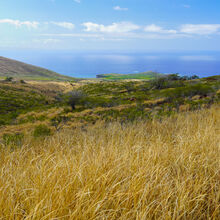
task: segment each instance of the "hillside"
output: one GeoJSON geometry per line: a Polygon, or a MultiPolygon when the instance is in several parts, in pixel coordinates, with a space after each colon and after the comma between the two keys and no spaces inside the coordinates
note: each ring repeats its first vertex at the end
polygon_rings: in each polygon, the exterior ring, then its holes
{"type": "Polygon", "coordinates": [[[34,80],[53,80],[64,81],[73,79],[73,78],[55,73],[55,72],[39,67],[14,60],[3,57],[0,57],[0,78],[11,77],[19,79],[34,80]]]}
{"type": "Polygon", "coordinates": [[[219,163],[220,91],[220,76],[209,77],[200,79],[191,79],[172,75],[149,80],[132,80],[126,81],[97,80],[93,82],[79,81],[75,82],[21,81],[0,81],[0,219],[133,219],[219,219],[220,214],[219,205],[219,163]]]}
{"type": "Polygon", "coordinates": [[[159,76],[164,75],[156,72],[149,71],[147,72],[131,74],[119,74],[115,73],[105,74],[100,74],[95,77],[109,80],[118,80],[135,79],[148,80],[153,79],[159,76]]]}
{"type": "MultiPolygon", "coordinates": [[[[94,123],[98,120],[111,121],[133,121],[143,119],[161,118],[165,116],[169,116],[184,111],[193,111],[198,109],[207,108],[214,104],[219,103],[220,97],[220,76],[209,77],[201,79],[187,80],[184,77],[177,79],[168,76],[148,81],[144,80],[114,81],[99,81],[89,82],[79,81],[74,83],[70,82],[35,82],[31,81],[19,82],[15,82],[0,81],[0,133],[5,130],[4,125],[10,129],[10,125],[14,125],[14,129],[21,131],[21,124],[28,122],[34,122],[30,118],[30,113],[35,119],[36,123],[42,122],[54,129],[53,121],[54,119],[63,127],[72,127],[79,126],[90,123],[94,123]],[[73,105],[69,103],[72,99],[75,108],[71,109],[73,105]],[[37,120],[38,116],[43,120],[37,120]],[[68,95],[72,94],[72,98],[68,95]],[[50,109],[50,114],[47,113],[50,109]]],[[[32,129],[34,124],[30,124],[32,129]]]]}

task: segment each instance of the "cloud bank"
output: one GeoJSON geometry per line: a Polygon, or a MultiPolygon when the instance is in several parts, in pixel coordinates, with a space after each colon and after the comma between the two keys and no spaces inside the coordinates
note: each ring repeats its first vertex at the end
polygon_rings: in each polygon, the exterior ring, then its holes
{"type": "MultiPolygon", "coordinates": [[[[56,33],[56,36],[65,37],[93,38],[98,40],[104,40],[108,39],[117,40],[140,39],[168,39],[179,38],[202,37],[220,35],[220,24],[183,24],[174,28],[165,27],[154,24],[150,24],[145,26],[136,24],[128,21],[116,22],[107,25],[98,23],[90,22],[85,22],[76,28],[75,24],[71,22],[61,21],[50,21],[46,22],[30,21],[24,21],[12,19],[0,19],[0,28],[1,24],[5,24],[14,26],[16,28],[25,27],[29,29],[36,29],[42,37],[42,31],[49,30],[49,33],[45,33],[45,35],[53,36],[52,30],[56,33]],[[62,31],[57,27],[68,30],[68,32],[62,31]]],[[[52,42],[50,39],[48,42],[52,42]]]]}
{"type": "Polygon", "coordinates": [[[90,22],[88,22],[81,24],[85,27],[84,31],[89,32],[95,32],[112,33],[122,33],[134,31],[139,29],[141,28],[137,25],[130,22],[125,22],[113,23],[110,25],[104,26],[106,25],[101,24],[98,24],[90,22]]]}
{"type": "Polygon", "coordinates": [[[29,28],[37,28],[39,24],[39,22],[33,21],[24,21],[9,19],[1,19],[0,22],[0,24],[8,24],[16,26],[16,28],[23,26],[25,26],[29,28]]]}

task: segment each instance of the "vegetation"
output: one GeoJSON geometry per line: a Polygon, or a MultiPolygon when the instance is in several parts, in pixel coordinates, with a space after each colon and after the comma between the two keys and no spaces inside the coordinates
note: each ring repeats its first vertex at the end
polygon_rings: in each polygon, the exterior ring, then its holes
{"type": "Polygon", "coordinates": [[[21,147],[23,143],[24,138],[24,134],[22,133],[14,133],[16,134],[5,133],[3,136],[3,144],[8,147],[8,146],[12,147],[19,146],[21,147]]]}
{"type": "Polygon", "coordinates": [[[13,78],[14,77],[6,77],[5,81],[8,82],[12,82],[13,78]]]}
{"type": "Polygon", "coordinates": [[[74,90],[76,91],[73,91],[68,93],[68,104],[71,106],[72,110],[75,110],[77,104],[81,104],[80,103],[84,97],[84,94],[80,91],[74,90]]]}
{"type": "Polygon", "coordinates": [[[131,74],[113,74],[115,73],[107,74],[101,74],[97,75],[97,78],[102,78],[108,80],[120,80],[133,79],[148,80],[152,79],[156,77],[162,76],[162,74],[155,72],[150,71],[148,72],[139,73],[131,74]]]}
{"type": "Polygon", "coordinates": [[[35,138],[42,137],[50,136],[51,134],[51,129],[49,128],[44,124],[39,124],[41,125],[36,126],[34,130],[33,135],[35,138]]]}
{"type": "Polygon", "coordinates": [[[68,90],[58,84],[51,85],[44,83],[38,85],[34,84],[19,82],[4,82],[0,83],[0,125],[15,125],[20,126],[20,124],[35,123],[39,121],[43,121],[52,128],[58,129],[64,126],[80,122],[84,123],[93,123],[99,119],[107,121],[124,121],[128,120],[132,121],[140,119],[153,119],[154,117],[161,118],[172,115],[181,111],[194,110],[204,108],[208,108],[215,103],[219,103],[220,95],[219,96],[220,82],[219,77],[215,76],[215,80],[210,79],[202,79],[188,80],[175,74],[161,77],[148,81],[111,81],[86,83],[82,82],[70,83],[66,83],[65,86],[69,84],[68,90]],[[55,112],[50,115],[45,112],[50,109],[55,112]],[[39,110],[43,114],[38,114],[39,110]],[[71,90],[75,87],[77,89],[71,90]]]}
{"type": "Polygon", "coordinates": [[[177,74],[156,77],[150,80],[89,80],[65,82],[35,82],[16,80],[1,80],[0,85],[0,219],[180,219],[218,219],[220,215],[219,206],[220,185],[219,176],[219,142],[218,129],[220,125],[220,76],[210,77],[202,79],[181,77],[177,74]]]}
{"type": "Polygon", "coordinates": [[[214,106],[209,109],[205,109],[188,113],[181,113],[162,120],[143,120],[139,122],[122,124],[118,122],[108,124],[101,122],[91,126],[62,130],[45,139],[34,138],[27,134],[22,145],[17,148],[9,149],[10,145],[1,144],[0,153],[0,218],[5,219],[197,219],[219,219],[220,214],[219,203],[220,188],[219,169],[219,137],[218,132],[220,124],[220,106],[214,106]]]}
{"type": "Polygon", "coordinates": [[[3,125],[16,123],[16,119],[20,114],[34,110],[41,110],[51,108],[56,103],[55,96],[58,95],[58,91],[52,90],[48,88],[44,90],[42,87],[33,86],[29,84],[23,84],[23,82],[12,83],[10,82],[8,83],[0,82],[0,126],[3,125]]]}

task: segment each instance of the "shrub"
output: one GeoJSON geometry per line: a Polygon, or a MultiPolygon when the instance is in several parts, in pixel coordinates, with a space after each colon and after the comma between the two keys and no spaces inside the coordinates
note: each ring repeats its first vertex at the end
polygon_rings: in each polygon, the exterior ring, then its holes
{"type": "Polygon", "coordinates": [[[178,73],[174,74],[170,74],[166,77],[168,81],[169,80],[174,81],[178,80],[182,79],[181,78],[178,73]]]}
{"type": "MultiPolygon", "coordinates": [[[[170,75],[165,77],[160,77],[151,81],[150,84],[151,89],[157,89],[159,90],[169,88],[174,88],[184,86],[184,84],[181,80],[177,80],[177,75],[175,74],[170,75]]],[[[179,77],[178,79],[180,79],[179,77]]]]}
{"type": "Polygon", "coordinates": [[[167,77],[167,79],[172,81],[181,80],[189,80],[198,79],[200,78],[196,75],[188,76],[179,76],[178,72],[177,74],[171,74],[167,75],[166,79],[167,77]]]}
{"type": "Polygon", "coordinates": [[[51,134],[51,129],[45,125],[43,124],[36,126],[33,133],[33,136],[37,138],[38,137],[43,137],[50,136],[51,134]]]}
{"type": "Polygon", "coordinates": [[[22,133],[17,133],[13,134],[7,133],[3,135],[3,142],[7,147],[8,145],[15,146],[21,146],[23,142],[24,136],[24,134],[22,133]]]}
{"type": "Polygon", "coordinates": [[[0,126],[8,124],[5,122],[7,121],[1,118],[0,119],[0,126]]]}
{"type": "Polygon", "coordinates": [[[165,77],[161,77],[159,78],[158,78],[154,80],[153,79],[150,83],[151,88],[154,89],[162,89],[167,88],[166,81],[165,77]]]}
{"type": "Polygon", "coordinates": [[[26,84],[26,82],[25,81],[21,79],[20,82],[22,84],[26,84]]]}
{"type": "Polygon", "coordinates": [[[195,84],[197,85],[192,85],[179,88],[177,88],[174,90],[173,90],[166,92],[166,96],[172,98],[188,97],[192,97],[196,95],[204,96],[208,96],[210,94],[214,92],[214,90],[211,86],[207,85],[199,84],[195,84]]]}
{"type": "Polygon", "coordinates": [[[13,77],[6,77],[5,81],[10,82],[14,81],[13,80],[13,77]]]}
{"type": "Polygon", "coordinates": [[[199,79],[199,76],[195,75],[194,75],[189,78],[191,79],[199,79]]]}
{"type": "Polygon", "coordinates": [[[129,94],[133,91],[135,91],[134,83],[133,82],[129,82],[124,84],[123,83],[122,88],[125,89],[128,93],[129,94]]]}
{"type": "Polygon", "coordinates": [[[63,113],[67,114],[68,113],[72,111],[70,107],[65,106],[63,109],[63,113]]]}
{"type": "Polygon", "coordinates": [[[66,124],[69,119],[69,117],[58,115],[59,116],[53,117],[50,121],[52,126],[54,126],[57,131],[61,129],[62,128],[64,124],[66,124]]]}

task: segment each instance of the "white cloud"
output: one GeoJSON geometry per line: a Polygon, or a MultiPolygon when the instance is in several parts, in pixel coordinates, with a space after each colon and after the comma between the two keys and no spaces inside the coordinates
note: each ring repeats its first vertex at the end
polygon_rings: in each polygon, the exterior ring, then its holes
{"type": "Polygon", "coordinates": [[[77,3],[81,3],[81,0],[73,0],[77,3]]]}
{"type": "Polygon", "coordinates": [[[82,38],[94,38],[92,37],[96,38],[103,37],[103,35],[101,34],[95,34],[79,33],[71,33],[65,34],[67,33],[63,34],[62,33],[60,34],[40,34],[40,36],[49,37],[74,37],[79,38],[77,37],[82,38]]]}
{"type": "Polygon", "coordinates": [[[129,9],[127,8],[121,8],[120,6],[116,6],[112,8],[117,11],[127,11],[129,9]]]}
{"type": "Polygon", "coordinates": [[[38,22],[34,21],[24,21],[9,19],[1,19],[0,22],[0,24],[10,24],[16,26],[17,28],[23,26],[25,26],[29,28],[37,28],[39,24],[38,22]]]}
{"type": "Polygon", "coordinates": [[[188,5],[186,4],[182,6],[185,8],[191,8],[191,5],[188,5]]]}
{"type": "Polygon", "coordinates": [[[170,29],[168,30],[154,24],[153,24],[146,26],[144,29],[145,32],[157,33],[166,34],[176,34],[177,32],[176,30],[170,29]]]}
{"type": "Polygon", "coordinates": [[[82,24],[86,29],[83,31],[91,32],[95,32],[112,33],[124,33],[137,30],[141,28],[137,25],[130,22],[127,22],[113,23],[110,25],[106,26],[102,24],[98,24],[90,22],[87,22],[82,24]]]}
{"type": "Polygon", "coordinates": [[[219,32],[220,28],[220,24],[184,24],[186,25],[182,25],[180,29],[180,32],[188,34],[206,35],[217,34],[219,32]]]}
{"type": "Polygon", "coordinates": [[[162,27],[158,26],[154,24],[153,24],[146,26],[144,29],[145,32],[161,34],[174,34],[172,35],[178,34],[182,36],[187,36],[185,37],[192,35],[208,35],[215,34],[219,33],[220,29],[220,24],[185,24],[181,26],[180,27],[180,28],[175,30],[173,29],[166,29],[162,27]]]}
{"type": "Polygon", "coordinates": [[[34,39],[33,42],[47,44],[53,44],[61,42],[61,40],[52,38],[48,38],[50,39],[34,39]]]}
{"type": "Polygon", "coordinates": [[[62,27],[70,30],[74,29],[75,25],[73,23],[67,22],[51,22],[51,23],[60,27],[62,27]]]}

